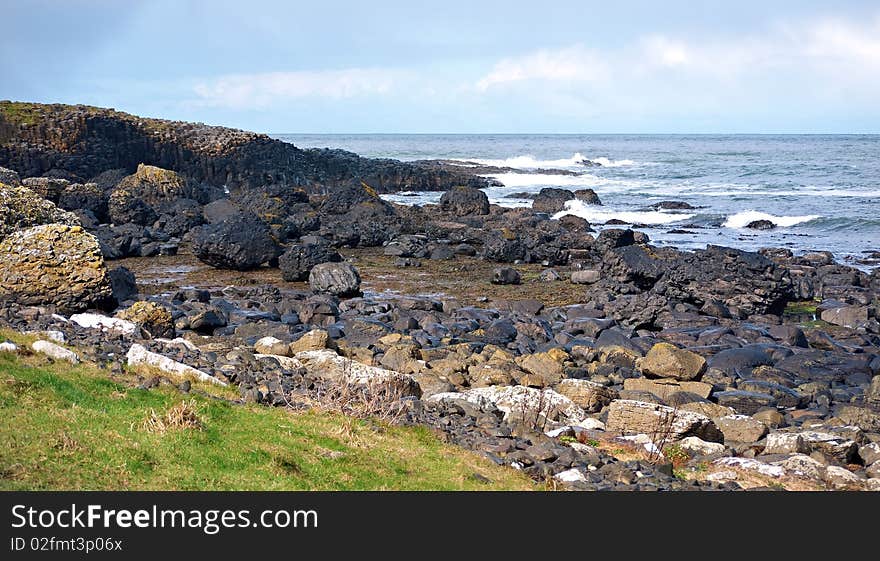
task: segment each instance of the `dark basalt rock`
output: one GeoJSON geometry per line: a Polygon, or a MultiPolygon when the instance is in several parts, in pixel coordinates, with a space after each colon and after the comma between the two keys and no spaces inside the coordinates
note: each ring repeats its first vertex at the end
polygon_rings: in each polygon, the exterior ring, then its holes
{"type": "Polygon", "coordinates": [[[344,297],[360,295],[360,284],[361,280],[358,271],[351,265],[347,263],[323,263],[312,268],[309,277],[309,283],[313,291],[344,297]]]}
{"type": "Polygon", "coordinates": [[[97,220],[101,223],[107,222],[109,218],[108,211],[108,198],[100,187],[95,183],[87,183],[85,184],[72,184],[67,186],[60,194],[58,200],[58,206],[63,209],[72,211],[79,210],[84,210],[92,212],[97,220]]]}
{"type": "Polygon", "coordinates": [[[494,284],[506,285],[515,284],[520,284],[521,280],[519,272],[512,268],[508,267],[499,267],[494,270],[491,282],[494,284]]]}
{"type": "Polygon", "coordinates": [[[304,281],[309,278],[309,274],[313,267],[321,263],[336,262],[342,262],[342,256],[333,248],[327,244],[293,244],[279,258],[279,266],[284,280],[290,282],[304,281]]]}
{"type": "Polygon", "coordinates": [[[768,220],[758,220],[750,222],[745,226],[749,229],[760,230],[771,230],[776,228],[776,225],[772,222],[768,220]]]}
{"type": "Polygon", "coordinates": [[[602,205],[600,198],[598,196],[593,189],[582,189],[574,191],[574,197],[585,204],[594,205],[602,205]]]}
{"type": "Polygon", "coordinates": [[[441,196],[440,202],[440,206],[443,211],[448,212],[456,216],[477,215],[488,215],[490,206],[487,195],[481,190],[470,187],[461,186],[450,189],[441,196]]]}
{"type": "Polygon", "coordinates": [[[240,270],[247,270],[255,268],[278,257],[278,246],[271,237],[268,226],[252,213],[245,212],[234,216],[220,223],[202,226],[193,231],[192,240],[194,254],[201,261],[216,268],[240,270]]]}
{"type": "Polygon", "coordinates": [[[563,210],[566,201],[574,199],[575,195],[570,190],[555,188],[542,188],[532,201],[532,208],[536,211],[554,214],[563,210]]]}
{"type": "Polygon", "coordinates": [[[379,192],[445,190],[458,185],[486,187],[491,182],[462,167],[440,167],[428,163],[409,163],[396,160],[363,158],[345,150],[315,149],[303,150],[291,144],[259,134],[222,127],[138,117],[113,110],[86,106],[27,104],[4,101],[0,103],[0,164],[30,178],[57,169],[76,182],[113,170],[113,174],[96,181],[103,187],[117,187],[119,168],[131,175],[141,163],[156,166],[184,175],[197,185],[225,186],[231,191],[255,188],[272,184],[300,186],[311,193],[322,193],[326,187],[343,185],[353,178],[362,179],[379,192]]]}

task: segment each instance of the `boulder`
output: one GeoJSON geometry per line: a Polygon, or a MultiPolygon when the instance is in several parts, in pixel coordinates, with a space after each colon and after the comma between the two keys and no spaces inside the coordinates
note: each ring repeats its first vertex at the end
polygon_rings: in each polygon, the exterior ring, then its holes
{"type": "Polygon", "coordinates": [[[574,191],[574,198],[580,201],[585,204],[592,205],[603,205],[599,197],[593,189],[586,188],[588,189],[581,189],[574,191]]]}
{"type": "Polygon", "coordinates": [[[197,380],[223,386],[227,385],[225,382],[197,369],[164,356],[150,351],[141,344],[134,344],[129,350],[126,356],[128,366],[136,367],[142,365],[157,369],[166,374],[186,379],[191,377],[197,380]]]}
{"type": "Polygon", "coordinates": [[[538,194],[533,198],[532,206],[534,211],[554,214],[564,210],[566,201],[574,199],[575,195],[570,190],[555,188],[542,188],[538,194]]]}
{"type": "Polygon", "coordinates": [[[144,201],[138,195],[127,189],[123,188],[117,188],[111,194],[108,201],[108,214],[111,222],[118,225],[129,224],[134,224],[142,226],[147,226],[153,224],[158,217],[156,211],[144,201]]]}
{"type": "Polygon", "coordinates": [[[696,436],[708,442],[723,442],[723,435],[709,418],[702,414],[679,410],[657,404],[631,400],[619,399],[610,403],[606,427],[609,432],[624,434],[644,434],[666,440],[679,440],[688,436],[696,436]]]}
{"type": "Polygon", "coordinates": [[[739,390],[726,390],[713,394],[718,404],[730,407],[736,410],[739,414],[752,415],[765,407],[775,407],[776,403],[776,399],[772,396],[764,393],[739,390]]]}
{"type": "Polygon", "coordinates": [[[309,279],[309,274],[314,266],[324,263],[335,262],[342,262],[342,257],[339,252],[328,244],[310,244],[293,244],[279,257],[279,266],[283,280],[290,282],[304,281],[309,279]]]}
{"type": "Polygon", "coordinates": [[[456,216],[477,215],[484,215],[489,214],[490,205],[486,193],[481,190],[470,187],[463,186],[459,187],[455,187],[445,192],[441,197],[440,202],[440,206],[443,211],[448,212],[456,216]]]}
{"type": "Polygon", "coordinates": [[[599,281],[601,277],[599,270],[581,270],[572,272],[570,280],[573,284],[593,284],[599,281]]]}
{"type": "Polygon", "coordinates": [[[309,275],[309,283],[312,291],[346,297],[360,295],[360,286],[361,280],[357,269],[348,263],[331,263],[318,264],[313,267],[309,275]]]}
{"type": "Polygon", "coordinates": [[[134,274],[130,270],[125,267],[117,267],[108,271],[108,275],[111,285],[112,294],[117,304],[121,303],[134,297],[139,293],[134,274]]]}
{"type": "Polygon", "coordinates": [[[705,371],[707,366],[706,361],[703,357],[697,354],[677,347],[668,343],[656,343],[645,356],[636,361],[636,368],[648,377],[671,378],[682,381],[699,380],[705,371]]]}
{"type": "Polygon", "coordinates": [[[821,319],[831,324],[845,327],[853,329],[864,325],[868,320],[868,306],[840,306],[823,310],[820,315],[821,319]]]}
{"type": "Polygon", "coordinates": [[[298,339],[289,344],[290,355],[294,355],[300,352],[322,350],[328,347],[328,343],[329,335],[327,331],[322,329],[315,329],[305,333],[298,339]]]}
{"type": "Polygon", "coordinates": [[[8,186],[14,187],[21,186],[21,181],[18,173],[13,170],[1,167],[0,168],[0,184],[4,184],[8,186]]]}
{"type": "Polygon", "coordinates": [[[628,391],[641,391],[648,392],[654,395],[664,402],[668,402],[672,395],[681,392],[692,394],[702,399],[707,399],[711,394],[713,388],[711,384],[693,381],[682,381],[671,378],[650,379],[642,378],[628,378],[623,381],[623,388],[628,391]]]}
{"type": "Polygon", "coordinates": [[[493,270],[492,283],[502,285],[515,285],[521,283],[521,277],[518,271],[510,267],[500,267],[493,270]]]}
{"type": "Polygon", "coordinates": [[[714,421],[724,435],[724,442],[728,443],[732,442],[751,443],[758,441],[766,434],[768,429],[764,423],[745,415],[732,415],[714,419],[714,421]]]}
{"type": "Polygon", "coordinates": [[[125,192],[142,201],[151,208],[157,209],[181,199],[192,199],[203,203],[208,202],[203,196],[201,190],[195,185],[187,181],[176,172],[154,166],[141,163],[137,168],[135,173],[122,179],[113,192],[125,192]]]}
{"type": "Polygon", "coordinates": [[[562,379],[553,389],[557,392],[571,399],[574,403],[582,408],[589,413],[599,412],[606,406],[619,397],[617,391],[592,381],[580,379],[562,379]]]}
{"type": "Polygon", "coordinates": [[[43,340],[39,340],[32,343],[31,348],[36,352],[44,355],[55,361],[61,361],[68,362],[72,364],[78,364],[80,360],[76,353],[66,348],[51,342],[43,340]]]}
{"type": "Polygon", "coordinates": [[[15,231],[35,226],[49,224],[59,224],[73,226],[80,225],[79,219],[72,213],[60,209],[53,203],[41,197],[27,187],[17,186],[11,186],[0,182],[0,240],[15,231]]]}
{"type": "Polygon", "coordinates": [[[78,226],[53,224],[33,227],[10,234],[0,242],[0,301],[14,301],[23,305],[54,305],[59,314],[82,311],[88,308],[109,306],[112,302],[112,288],[97,239],[78,226]]]}
{"type": "Polygon", "coordinates": [[[211,266],[221,269],[246,270],[253,269],[277,257],[278,248],[270,233],[268,226],[253,213],[243,212],[235,215],[219,223],[201,226],[192,231],[193,252],[198,259],[211,266]]]}
{"type": "Polygon", "coordinates": [[[284,356],[285,357],[290,356],[289,344],[282,341],[274,337],[268,336],[255,341],[254,348],[255,353],[266,355],[284,356]]]}
{"type": "MultiPolygon", "coordinates": [[[[529,378],[530,383],[522,385],[538,386],[539,387],[550,386],[559,382],[564,376],[564,363],[571,358],[563,349],[557,348],[553,348],[548,351],[520,356],[515,359],[516,364],[523,370],[531,375],[529,378]]],[[[524,383],[521,379],[520,383],[524,383]]]]}
{"type": "Polygon", "coordinates": [[[810,454],[811,448],[801,435],[796,433],[773,431],[766,435],[765,444],[763,453],[768,455],[781,454],[810,454]]]}
{"type": "Polygon", "coordinates": [[[82,327],[94,329],[98,329],[104,332],[113,331],[125,335],[133,335],[137,332],[138,326],[133,322],[117,318],[91,313],[83,313],[79,314],[74,314],[69,317],[70,321],[82,327]]]}
{"type": "Polygon", "coordinates": [[[133,323],[146,335],[151,338],[175,338],[175,328],[173,319],[170,311],[163,306],[157,303],[149,301],[140,301],[135,303],[129,308],[121,311],[116,314],[116,318],[133,323]]]}
{"type": "Polygon", "coordinates": [[[756,230],[771,230],[776,228],[776,225],[772,221],[766,220],[756,220],[749,222],[746,226],[746,228],[756,230]]]}
{"type": "Polygon", "coordinates": [[[566,424],[576,424],[586,419],[585,412],[570,399],[550,389],[538,389],[521,386],[490,386],[470,389],[463,392],[452,392],[436,394],[428,398],[428,402],[438,402],[453,403],[461,401],[482,407],[493,406],[504,413],[504,419],[509,421],[524,422],[535,425],[543,425],[550,421],[555,421],[566,424]]]}
{"type": "Polygon", "coordinates": [[[699,455],[705,456],[714,455],[719,455],[723,453],[725,449],[725,445],[714,442],[707,442],[694,436],[684,438],[679,442],[679,446],[686,451],[699,455]]]}
{"type": "Polygon", "coordinates": [[[417,382],[412,376],[387,369],[366,365],[338,355],[335,351],[325,349],[312,351],[299,352],[294,356],[306,369],[309,374],[318,378],[333,382],[367,386],[373,388],[398,394],[402,397],[412,396],[417,398],[421,396],[421,390],[417,382]]]}

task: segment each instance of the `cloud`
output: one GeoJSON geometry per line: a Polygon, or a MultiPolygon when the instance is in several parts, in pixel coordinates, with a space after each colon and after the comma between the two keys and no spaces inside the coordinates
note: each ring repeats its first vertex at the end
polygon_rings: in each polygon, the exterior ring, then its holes
{"type": "Polygon", "coordinates": [[[574,45],[566,48],[555,50],[544,49],[521,57],[503,59],[496,64],[490,72],[477,81],[476,86],[477,91],[484,92],[495,86],[533,80],[563,82],[592,82],[604,80],[608,74],[608,67],[597,51],[587,49],[580,45],[574,45]]]}
{"type": "Polygon", "coordinates": [[[286,100],[314,97],[340,99],[374,95],[384,95],[390,93],[402,75],[399,71],[384,69],[352,69],[227,75],[195,84],[192,91],[197,95],[196,105],[211,107],[244,108],[264,108],[286,100]]]}

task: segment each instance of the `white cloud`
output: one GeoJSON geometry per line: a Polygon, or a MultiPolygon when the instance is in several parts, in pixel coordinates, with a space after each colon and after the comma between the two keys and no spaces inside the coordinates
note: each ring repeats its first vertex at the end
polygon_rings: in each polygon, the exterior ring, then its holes
{"type": "Polygon", "coordinates": [[[267,107],[276,102],[299,98],[316,97],[339,99],[370,95],[382,95],[390,93],[401,73],[385,69],[356,69],[286,72],[228,75],[196,84],[192,89],[199,99],[195,102],[200,105],[239,108],[267,107]]]}
{"type": "Polygon", "coordinates": [[[555,50],[543,49],[521,57],[503,59],[496,64],[493,69],[476,83],[476,90],[484,92],[495,86],[532,80],[574,82],[591,82],[604,80],[608,74],[608,67],[596,51],[587,49],[580,45],[555,50]]]}

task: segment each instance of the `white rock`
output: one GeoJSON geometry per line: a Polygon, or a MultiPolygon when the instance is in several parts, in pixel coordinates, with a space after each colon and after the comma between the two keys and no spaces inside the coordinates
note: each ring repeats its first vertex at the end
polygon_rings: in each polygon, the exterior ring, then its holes
{"type": "Polygon", "coordinates": [[[606,425],[601,421],[594,418],[588,417],[583,420],[577,423],[576,426],[589,430],[596,430],[605,431],[606,425]]]}
{"type": "Polygon", "coordinates": [[[820,479],[825,466],[820,462],[809,456],[804,454],[795,454],[790,457],[780,461],[772,462],[773,465],[777,465],[784,468],[786,472],[798,476],[813,479],[820,479]]]}
{"type": "Polygon", "coordinates": [[[865,490],[870,491],[880,492],[880,478],[871,478],[866,480],[865,485],[865,490]]]}
{"type": "Polygon", "coordinates": [[[185,339],[180,337],[173,338],[175,339],[159,338],[154,340],[165,345],[174,346],[182,346],[188,350],[193,351],[199,350],[197,346],[191,342],[185,339]]]}
{"type": "Polygon", "coordinates": [[[720,466],[731,467],[753,472],[770,477],[777,478],[784,476],[786,472],[784,468],[777,465],[773,465],[753,459],[737,457],[726,457],[715,460],[713,463],[720,466]]]}
{"type": "Polygon", "coordinates": [[[574,429],[570,426],[566,425],[545,432],[545,435],[551,438],[556,438],[567,433],[571,433],[574,429]]]}
{"type": "Polygon", "coordinates": [[[837,466],[827,466],[825,470],[825,481],[837,489],[843,489],[863,486],[864,480],[860,478],[855,474],[844,468],[837,466]]]}
{"type": "Polygon", "coordinates": [[[226,383],[210,375],[195,368],[173,360],[164,356],[150,351],[140,344],[133,344],[126,355],[128,366],[146,365],[154,367],[166,373],[179,376],[192,376],[198,380],[208,382],[226,387],[226,383]]]}
{"type": "Polygon", "coordinates": [[[92,313],[84,313],[80,314],[75,314],[70,317],[70,321],[74,322],[82,327],[96,329],[103,331],[114,331],[126,335],[133,335],[137,330],[137,326],[132,322],[125,320],[92,313]]]}
{"type": "Polygon", "coordinates": [[[738,477],[738,473],[734,471],[730,470],[723,470],[708,474],[705,479],[709,481],[721,482],[724,481],[735,481],[738,477]]]}
{"type": "Polygon", "coordinates": [[[48,341],[42,340],[38,340],[31,345],[32,349],[37,352],[45,355],[57,361],[66,361],[72,364],[78,364],[80,361],[78,356],[72,351],[48,341]]]}
{"type": "Polygon", "coordinates": [[[368,365],[340,356],[334,350],[324,349],[296,353],[295,357],[310,373],[328,380],[344,381],[350,384],[366,385],[374,383],[393,385],[408,393],[421,395],[420,387],[412,376],[383,368],[368,365]]]}
{"type": "Polygon", "coordinates": [[[55,321],[59,321],[63,323],[69,323],[68,319],[61,315],[57,314],[53,314],[49,317],[55,321]]]}
{"type": "Polygon", "coordinates": [[[710,455],[723,453],[725,448],[724,445],[719,443],[707,442],[697,437],[692,437],[683,438],[679,443],[682,449],[702,455],[710,455]]]}
{"type": "Polygon", "coordinates": [[[563,482],[583,482],[587,481],[587,477],[583,472],[576,468],[573,468],[568,470],[563,471],[553,476],[555,480],[556,479],[563,482]]]}
{"type": "Polygon", "coordinates": [[[772,432],[766,435],[764,454],[795,454],[793,453],[807,454],[811,452],[811,448],[807,441],[798,433],[772,432]]]}
{"type": "Polygon", "coordinates": [[[62,344],[67,342],[67,338],[63,332],[55,330],[48,330],[46,331],[38,332],[39,335],[57,343],[61,343],[62,344]]]}
{"type": "Polygon", "coordinates": [[[2,342],[4,343],[0,343],[0,352],[17,353],[18,347],[14,343],[7,341],[2,342]]]}
{"type": "Polygon", "coordinates": [[[462,392],[447,392],[431,395],[427,401],[462,400],[480,406],[492,404],[504,413],[505,420],[526,410],[531,415],[553,419],[557,419],[562,423],[576,424],[584,420],[586,416],[585,411],[568,398],[550,389],[541,390],[523,386],[490,386],[470,389],[462,392]]]}

